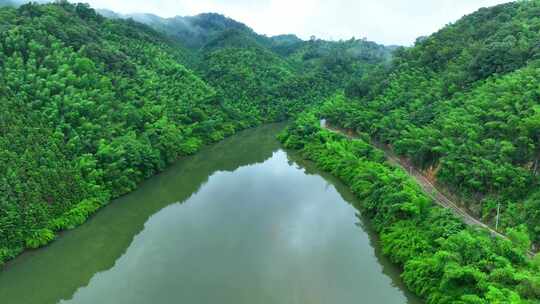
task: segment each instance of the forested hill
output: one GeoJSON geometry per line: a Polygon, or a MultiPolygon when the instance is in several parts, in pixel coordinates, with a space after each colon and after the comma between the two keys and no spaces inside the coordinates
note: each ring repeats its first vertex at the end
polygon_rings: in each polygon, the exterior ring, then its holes
{"type": "Polygon", "coordinates": [[[520,1],[482,9],[447,26],[431,36],[419,39],[414,47],[397,49],[390,64],[383,64],[352,80],[344,92],[336,95],[300,115],[280,136],[286,147],[299,150],[307,158],[316,162],[319,167],[331,172],[347,184],[359,199],[358,207],[380,235],[380,243],[386,256],[403,268],[402,278],[409,289],[426,300],[428,304],[473,303],[484,304],[507,303],[513,304],[540,303],[540,254],[530,259],[531,244],[537,252],[540,241],[540,1],[520,1]],[[483,229],[467,226],[451,212],[437,206],[405,172],[386,161],[384,152],[375,148],[370,142],[391,149],[418,168],[452,199],[459,201],[479,218],[508,237],[497,237],[483,229]],[[332,126],[355,132],[355,139],[321,128],[320,118],[326,118],[332,126]],[[500,210],[500,221],[495,220],[500,210]]]}
{"type": "Polygon", "coordinates": [[[390,59],[392,51],[397,47],[388,47],[363,39],[352,39],[348,41],[327,41],[313,38],[309,41],[305,41],[292,34],[286,35],[279,35],[270,37],[256,33],[253,29],[242,23],[217,13],[205,13],[193,16],[178,16],[171,18],[164,18],[151,14],[119,14],[112,11],[101,9],[97,12],[108,18],[117,19],[131,19],[145,24],[181,43],[185,48],[197,51],[216,44],[216,40],[223,41],[224,33],[236,33],[236,39],[240,36],[283,57],[306,60],[317,58],[323,58],[329,60],[343,60],[353,58],[358,62],[365,62],[372,63],[390,59]]]}
{"type": "MultiPolygon", "coordinates": [[[[361,56],[347,54],[346,49],[318,55],[316,60],[299,54],[315,42],[297,41],[296,48],[282,51],[291,44],[280,39],[279,44],[282,52],[275,51],[268,42],[273,40],[256,34],[248,27],[214,14],[206,14],[188,20],[200,29],[211,29],[209,33],[191,36],[174,35],[131,20],[105,18],[86,5],[58,1],[47,5],[31,4],[0,9],[0,265],[26,248],[37,248],[54,239],[56,232],[79,225],[91,214],[114,198],[135,189],[139,182],[162,170],[181,156],[195,153],[202,145],[217,141],[242,129],[260,124],[284,119],[329,96],[344,86],[345,80],[334,84],[329,73],[338,64],[324,57],[340,55],[339,68],[363,73],[376,64],[387,60],[389,50],[378,46],[367,49],[369,60],[361,56]],[[201,19],[211,23],[200,25],[201,19]],[[295,54],[294,59],[284,53],[295,54]]],[[[333,47],[338,48],[345,42],[334,42],[333,47]]]]}
{"type": "MultiPolygon", "coordinates": [[[[413,48],[389,48],[366,40],[326,41],[314,38],[306,42],[293,35],[265,37],[239,22],[214,13],[166,19],[151,15],[123,16],[108,13],[108,19],[86,5],[59,1],[49,4],[28,4],[17,7],[0,7],[0,265],[28,248],[38,248],[53,240],[57,232],[82,224],[92,213],[177,160],[238,131],[264,123],[296,118],[281,138],[287,147],[301,149],[321,166],[342,178],[363,203],[360,207],[380,234],[383,251],[404,268],[403,279],[412,291],[434,303],[537,303],[540,296],[540,256],[531,261],[527,254],[532,242],[540,245],[540,0],[529,0],[482,9],[418,41],[413,48]],[[441,187],[463,201],[473,214],[495,226],[497,209],[501,214],[497,229],[511,237],[507,241],[467,227],[449,212],[432,206],[431,201],[399,170],[385,163],[383,154],[368,144],[369,139],[386,145],[421,169],[441,187]],[[357,142],[320,128],[320,117],[338,126],[358,132],[357,142]]],[[[21,2],[0,0],[0,4],[21,2]]]]}
{"type": "Polygon", "coordinates": [[[355,78],[360,77],[378,64],[388,64],[394,49],[365,40],[353,39],[346,41],[326,41],[315,38],[305,42],[294,35],[284,35],[269,37],[257,33],[245,24],[216,13],[207,13],[194,16],[163,18],[150,14],[134,14],[124,15],[105,10],[97,10],[104,16],[114,19],[132,19],[146,24],[178,44],[185,55],[184,62],[217,90],[228,113],[237,120],[248,121],[252,124],[260,123],[261,116],[270,121],[284,118],[288,112],[298,113],[306,103],[323,98],[325,94],[343,88],[355,78]],[[235,109],[232,104],[243,104],[235,109]]]}
{"type": "Polygon", "coordinates": [[[540,193],[538,189],[540,148],[540,1],[519,1],[479,10],[446,27],[429,37],[418,40],[414,47],[396,51],[391,67],[377,68],[359,78],[347,88],[347,101],[338,96],[325,107],[328,118],[344,127],[368,134],[371,138],[390,145],[398,153],[404,156],[433,176],[434,181],[459,196],[470,211],[495,227],[498,204],[501,212],[500,230],[518,226],[525,230],[536,243],[540,243],[540,193]]]}
{"type": "Polygon", "coordinates": [[[60,3],[47,5],[28,4],[16,9],[0,8],[0,97],[1,103],[0,126],[0,185],[0,261],[12,257],[26,247],[39,247],[54,238],[54,231],[72,227],[83,222],[87,216],[112,198],[134,189],[139,181],[156,173],[181,155],[195,152],[202,143],[218,139],[233,132],[237,123],[231,122],[221,108],[216,106],[215,91],[197,76],[177,62],[181,55],[167,44],[167,40],[148,27],[129,21],[110,21],[98,15],[88,6],[60,3]]]}
{"type": "Polygon", "coordinates": [[[148,25],[159,31],[167,34],[182,42],[186,47],[193,48],[201,48],[213,38],[217,35],[226,30],[235,30],[243,32],[253,37],[259,36],[250,28],[244,24],[216,13],[206,13],[193,16],[178,16],[171,18],[164,18],[151,14],[131,14],[125,15],[119,14],[106,10],[98,10],[98,12],[106,17],[113,18],[131,19],[148,25]]]}

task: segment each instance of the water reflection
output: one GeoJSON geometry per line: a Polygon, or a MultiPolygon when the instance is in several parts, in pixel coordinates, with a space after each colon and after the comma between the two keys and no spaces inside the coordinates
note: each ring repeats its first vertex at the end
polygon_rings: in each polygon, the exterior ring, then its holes
{"type": "MultiPolygon", "coordinates": [[[[356,224],[362,231],[366,232],[369,240],[369,244],[373,251],[374,255],[382,267],[382,273],[392,278],[397,278],[391,281],[394,286],[402,290],[406,290],[406,287],[403,281],[399,279],[401,272],[399,268],[397,267],[383,254],[382,249],[379,244],[379,239],[377,234],[369,223],[369,219],[357,212],[356,215],[357,219],[356,224]]],[[[306,174],[322,176],[329,186],[334,187],[341,197],[347,202],[352,205],[358,205],[361,203],[348,188],[346,185],[339,181],[339,179],[328,173],[323,171],[320,171],[313,162],[305,160],[297,153],[293,151],[288,151],[288,156],[291,163],[296,163],[304,169],[306,174]]],[[[408,303],[421,303],[421,301],[415,296],[408,292],[405,293],[408,299],[408,303]]]]}
{"type": "Polygon", "coordinates": [[[48,248],[30,253],[15,261],[0,276],[0,297],[14,303],[167,303],[178,301],[191,303],[349,303],[361,300],[365,303],[416,303],[396,284],[397,270],[380,258],[365,227],[358,228],[355,210],[342,199],[354,199],[342,184],[318,171],[308,162],[303,162],[293,154],[282,152],[274,138],[278,125],[243,133],[178,164],[166,173],[144,184],[140,190],[116,202],[103,210],[87,224],[67,234],[48,248]]]}
{"type": "Polygon", "coordinates": [[[95,273],[111,268],[131,243],[134,237],[142,230],[147,219],[170,203],[187,199],[202,186],[215,171],[232,171],[244,165],[260,163],[269,158],[273,152],[279,149],[279,144],[275,139],[275,135],[284,125],[274,124],[240,133],[217,144],[205,148],[194,156],[185,158],[165,172],[142,184],[139,190],[116,201],[100,211],[86,223],[75,230],[64,233],[60,238],[48,247],[34,251],[29,251],[7,265],[0,273],[0,298],[11,304],[55,304],[61,299],[69,299],[78,288],[87,285],[90,279],[95,273]]]}

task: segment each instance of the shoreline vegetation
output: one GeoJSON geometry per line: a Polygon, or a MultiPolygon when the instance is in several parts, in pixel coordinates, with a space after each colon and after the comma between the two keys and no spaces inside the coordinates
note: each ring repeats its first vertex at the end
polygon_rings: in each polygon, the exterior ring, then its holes
{"type": "MultiPolygon", "coordinates": [[[[434,185],[430,180],[430,176],[425,172],[411,164],[410,160],[401,158],[395,154],[391,147],[387,146],[383,146],[378,143],[370,141],[369,143],[376,148],[384,152],[386,159],[388,163],[399,167],[411,177],[421,188],[424,193],[440,206],[449,210],[457,217],[461,219],[465,224],[478,227],[489,231],[492,236],[510,239],[500,231],[495,230],[495,227],[491,227],[477,218],[471,215],[469,210],[463,210],[464,203],[452,200],[458,196],[453,193],[448,193],[448,189],[439,189],[440,185],[434,185]]],[[[321,119],[321,128],[343,135],[352,140],[356,140],[358,136],[351,130],[343,130],[329,125],[327,119],[321,119]]],[[[533,258],[536,254],[534,245],[531,241],[531,247],[528,251],[529,257],[533,258]]]]}
{"type": "Polygon", "coordinates": [[[218,14],[202,14],[185,20],[199,27],[197,35],[172,33],[185,22],[158,30],[130,19],[105,18],[86,4],[73,4],[61,0],[46,4],[29,3],[16,7],[0,7],[0,266],[26,249],[38,248],[54,240],[57,232],[79,226],[92,214],[112,200],[134,190],[140,182],[162,171],[179,158],[197,152],[202,146],[216,142],[241,130],[272,122],[283,121],[332,94],[358,73],[379,63],[388,61],[390,50],[372,42],[354,39],[342,42],[304,41],[292,36],[273,38],[259,35],[243,24],[218,14]],[[187,38],[191,43],[183,45],[187,38]]]}
{"type": "Polygon", "coordinates": [[[288,149],[294,149],[346,183],[362,202],[357,208],[370,219],[381,237],[382,251],[405,270],[402,276],[409,289],[431,303],[486,304],[540,303],[540,257],[528,258],[527,250],[540,239],[540,0],[522,0],[481,9],[427,37],[420,37],[412,47],[391,47],[356,38],[344,41],[302,40],[292,34],[270,37],[258,34],[246,25],[216,13],[166,19],[144,14],[125,16],[105,11],[109,19],[86,4],[72,4],[64,0],[46,4],[29,3],[15,7],[3,7],[16,1],[0,1],[0,268],[26,249],[39,248],[54,240],[59,231],[74,228],[110,201],[136,189],[139,183],[166,169],[179,158],[190,155],[241,130],[273,122],[292,120],[291,126],[278,137],[288,149]],[[447,210],[438,207],[405,172],[386,163],[384,153],[369,144],[372,140],[388,147],[420,169],[430,172],[430,180],[457,195],[475,217],[505,233],[509,240],[492,237],[487,231],[467,226],[447,210]],[[357,141],[321,128],[320,117],[358,135],[357,141]]]}
{"type": "Polygon", "coordinates": [[[430,303],[533,303],[539,296],[538,282],[539,258],[532,260],[526,254],[531,242],[525,233],[515,230],[510,232],[511,241],[491,236],[489,232],[482,229],[469,227],[449,211],[437,206],[402,169],[391,166],[385,159],[384,153],[367,143],[367,138],[351,140],[345,136],[320,128],[319,112],[310,111],[303,114],[278,137],[287,148],[300,151],[305,158],[314,161],[320,168],[332,173],[348,185],[361,202],[357,208],[370,219],[374,228],[380,235],[380,244],[391,261],[403,267],[402,277],[409,289],[430,303]]]}

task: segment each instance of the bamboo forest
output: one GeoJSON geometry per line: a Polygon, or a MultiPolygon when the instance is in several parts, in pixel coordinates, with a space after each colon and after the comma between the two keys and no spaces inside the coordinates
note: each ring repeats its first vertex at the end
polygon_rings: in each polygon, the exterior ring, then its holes
{"type": "Polygon", "coordinates": [[[456,19],[441,20],[431,33],[418,32],[410,44],[386,42],[362,22],[377,22],[375,1],[362,1],[353,7],[364,7],[373,19],[360,21],[349,0],[335,1],[346,9],[330,11],[331,4],[316,0],[302,1],[303,11],[293,11],[297,4],[281,1],[200,1],[217,10],[188,14],[189,1],[133,1],[74,3],[64,0],[35,2],[0,0],[0,304],[151,303],[204,303],[529,304],[540,303],[540,161],[540,1],[402,1],[382,0],[379,8],[389,13],[380,21],[398,36],[400,26],[391,21],[391,5],[398,3],[411,24],[423,22],[413,10],[422,6],[438,7],[443,16],[456,9],[456,19]],[[334,23],[351,19],[343,39],[317,34],[318,27],[336,35],[343,28],[328,26],[332,22],[302,17],[332,15],[334,23]],[[169,18],[145,10],[167,6],[176,9],[169,18]],[[273,35],[262,28],[287,28],[288,33],[273,35]],[[234,17],[238,11],[252,16],[251,23],[234,17]],[[124,12],[121,5],[140,8],[139,13],[124,12]],[[352,31],[368,38],[346,36],[352,31]],[[280,8],[277,13],[264,7],[280,8]],[[462,2],[466,10],[457,12],[462,2]]]}

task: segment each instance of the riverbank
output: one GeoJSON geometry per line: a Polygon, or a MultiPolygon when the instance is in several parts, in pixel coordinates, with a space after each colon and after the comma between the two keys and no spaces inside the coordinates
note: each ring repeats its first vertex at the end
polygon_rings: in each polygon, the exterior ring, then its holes
{"type": "Polygon", "coordinates": [[[378,240],[367,219],[357,215],[356,199],[345,184],[292,151],[285,151],[275,137],[283,125],[268,125],[241,132],[214,145],[205,147],[195,155],[184,158],[162,173],[142,183],[137,190],[117,200],[93,216],[82,227],[66,232],[50,246],[26,253],[8,264],[6,271],[0,273],[0,294],[6,303],[45,304],[82,304],[99,302],[121,304],[146,303],[170,303],[171,299],[191,303],[222,303],[226,304],[279,303],[347,304],[362,301],[381,304],[420,304],[420,300],[407,291],[399,275],[401,270],[383,255],[378,240]]]}
{"type": "Polygon", "coordinates": [[[539,269],[527,256],[528,243],[516,238],[514,242],[493,236],[487,232],[467,226],[449,211],[438,207],[404,171],[387,163],[383,152],[368,144],[367,139],[349,140],[346,136],[322,129],[316,115],[313,111],[302,114],[280,138],[286,147],[301,151],[305,157],[316,162],[319,167],[336,175],[348,185],[361,202],[357,207],[372,220],[374,227],[381,236],[381,246],[390,259],[404,269],[402,276],[410,289],[431,303],[536,303],[540,295],[540,290],[536,284],[539,269]]]}
{"type": "MultiPolygon", "coordinates": [[[[423,192],[439,205],[452,211],[456,216],[461,218],[465,224],[481,227],[485,229],[495,236],[509,239],[507,236],[497,231],[470,214],[465,210],[458,206],[458,203],[453,201],[439,190],[428,178],[425,174],[407,162],[395,155],[391,149],[379,144],[374,144],[372,141],[372,145],[384,152],[387,161],[391,164],[399,167],[418,183],[418,185],[422,188],[423,192]]],[[[321,127],[335,133],[341,134],[353,140],[358,139],[358,136],[351,131],[341,130],[337,128],[330,126],[324,118],[321,122],[321,127]]],[[[529,254],[532,258],[535,254],[529,250],[529,254]]]]}
{"type": "MultiPolygon", "coordinates": [[[[21,232],[14,237],[5,237],[11,241],[12,245],[0,247],[0,274],[5,264],[23,253],[32,251],[48,245],[55,241],[62,233],[81,226],[96,213],[114,201],[138,189],[141,183],[163,172],[177,161],[195,154],[216,144],[225,139],[242,132],[257,127],[247,125],[236,128],[227,128],[228,132],[220,132],[220,136],[212,137],[207,134],[192,134],[178,146],[162,146],[181,150],[173,152],[174,156],[162,162],[157,168],[151,169],[143,174],[133,167],[125,169],[122,174],[128,172],[133,178],[120,177],[122,183],[130,185],[122,188],[115,187],[112,185],[120,180],[106,181],[103,175],[106,170],[97,168],[97,163],[88,159],[80,160],[80,166],[87,167],[83,176],[75,176],[69,177],[80,182],[84,182],[89,188],[84,193],[83,198],[63,212],[52,217],[40,225],[40,228],[31,229],[29,238],[21,232]]],[[[119,154],[112,158],[119,164],[126,165],[128,158],[136,158],[139,165],[151,156],[144,155],[151,152],[135,150],[131,151],[125,150],[117,151],[109,147],[106,154],[119,154]],[[135,155],[125,156],[130,153],[135,155]]],[[[15,228],[21,229],[19,222],[10,226],[13,230],[15,228]]],[[[268,123],[272,125],[277,124],[283,127],[284,123],[268,123]]],[[[6,230],[6,235],[10,235],[11,230],[6,230]]],[[[114,174],[120,174],[120,170],[116,170],[114,174]]],[[[115,168],[111,163],[110,168],[115,168]]],[[[93,158],[98,156],[93,154],[93,158]]]]}

